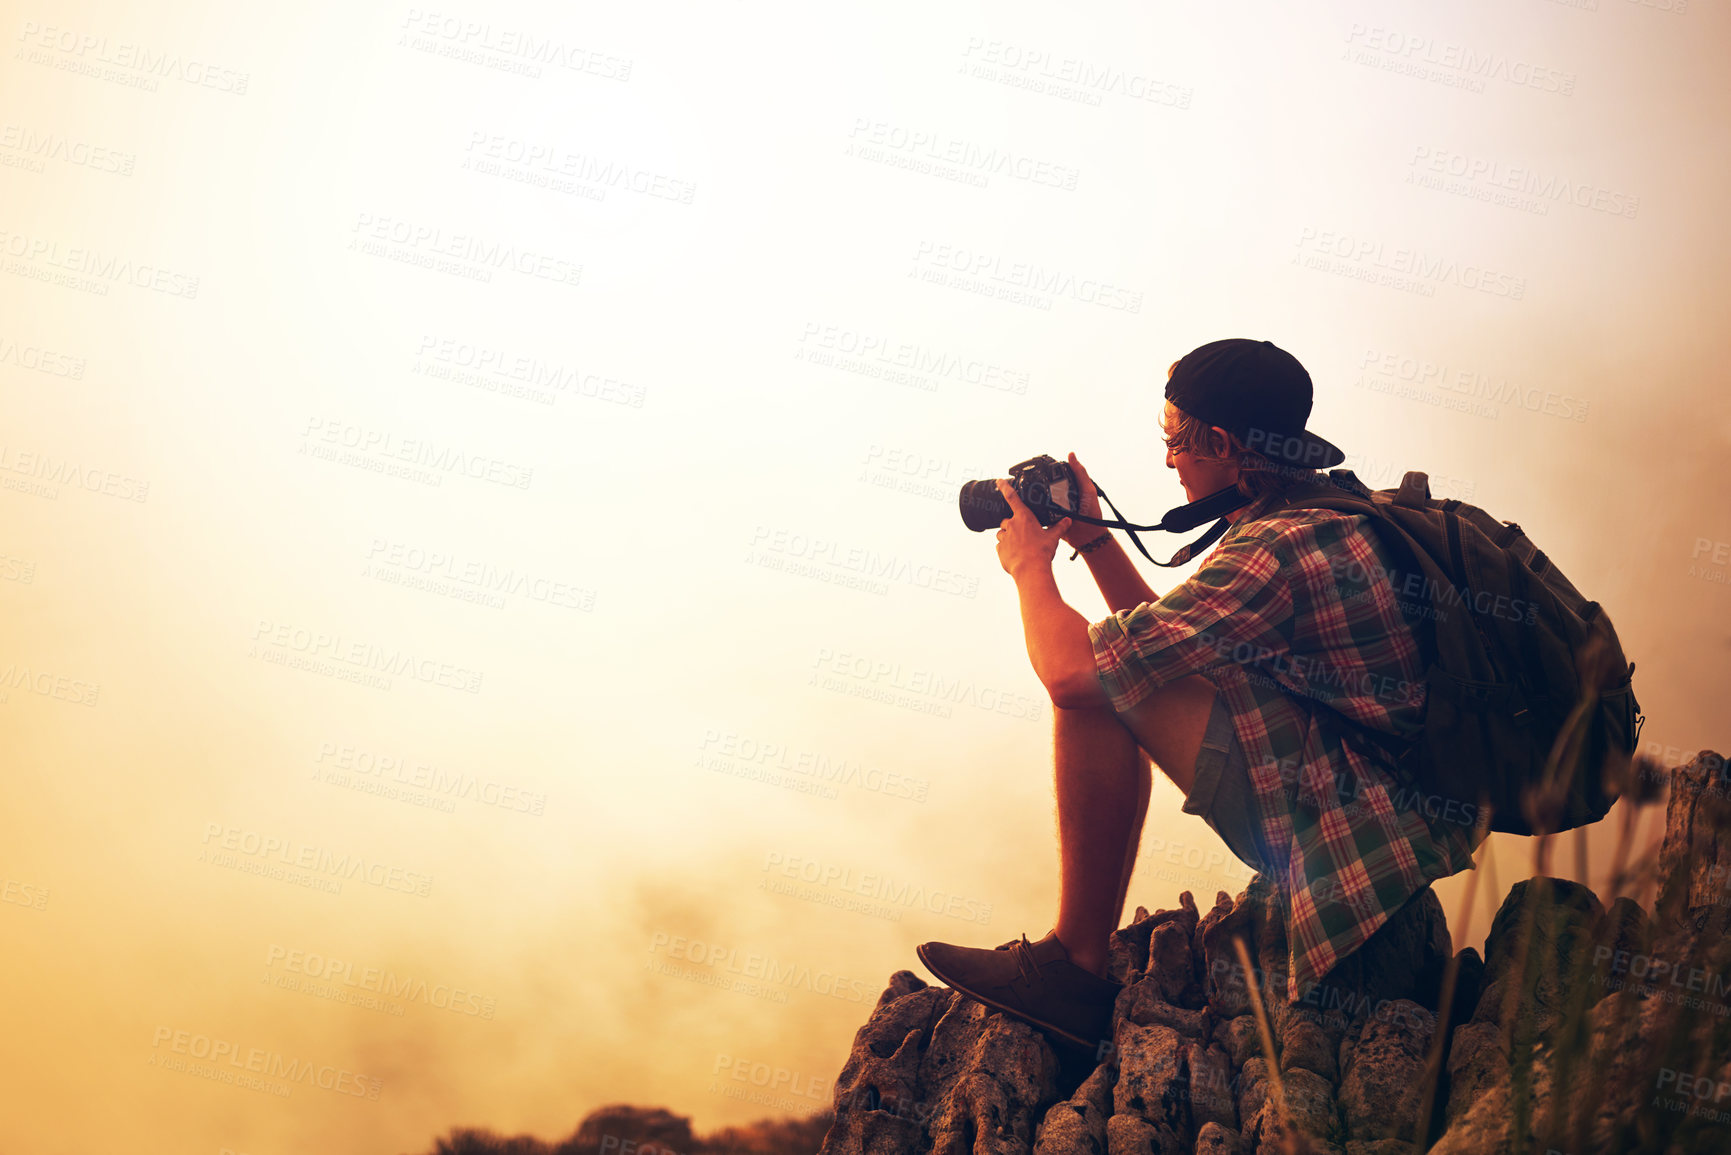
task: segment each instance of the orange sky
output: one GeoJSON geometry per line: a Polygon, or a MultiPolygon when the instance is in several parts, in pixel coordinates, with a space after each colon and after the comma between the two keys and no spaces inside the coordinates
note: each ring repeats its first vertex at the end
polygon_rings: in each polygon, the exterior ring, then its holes
{"type": "MultiPolygon", "coordinates": [[[[667,1104],[703,1128],[820,1106],[882,981],[928,939],[987,945],[1050,928],[1055,894],[1048,703],[1026,660],[1011,582],[955,514],[956,487],[1036,453],[1076,451],[1129,517],[1150,522],[1183,498],[1154,440],[1165,365],[1218,336],[1268,337],[1301,357],[1318,385],[1312,422],[1374,486],[1426,468],[1438,489],[1517,521],[1611,616],[1638,671],[1646,747],[1668,761],[1721,748],[1731,607],[1725,359],[1730,16],[1709,4],[1527,1],[1472,10],[1414,5],[1104,6],[675,7],[572,15],[559,5],[413,6],[7,5],[0,87],[0,606],[0,733],[9,766],[0,824],[0,966],[13,1024],[0,1054],[0,1112],[19,1151],[416,1152],[453,1124],[561,1136],[601,1102],[667,1104]]],[[[1156,787],[1132,904],[1242,889],[1246,874],[1167,783],[1156,787]]],[[[1091,620],[1106,614],[1081,565],[1058,560],[1061,588],[1091,620]]],[[[1499,888],[1531,871],[1530,843],[1497,838],[1499,888]]],[[[1462,879],[1438,886],[1452,918],[1462,879]]]]}

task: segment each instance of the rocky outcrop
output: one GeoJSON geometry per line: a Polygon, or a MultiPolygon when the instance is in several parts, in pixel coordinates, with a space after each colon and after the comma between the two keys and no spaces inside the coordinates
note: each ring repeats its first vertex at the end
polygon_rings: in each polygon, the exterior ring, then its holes
{"type": "Polygon", "coordinates": [[[931,987],[908,971],[895,973],[866,1025],[857,1033],[855,1046],[838,1080],[838,1111],[827,1142],[840,1149],[872,1155],[918,1150],[950,1155],[1024,1155],[1033,1144],[1039,1112],[1056,1099],[1059,1062],[1049,1043],[1035,1029],[944,988],[931,987]]]}
{"type": "Polygon", "coordinates": [[[1205,914],[1186,891],[1172,910],[1145,911],[1111,937],[1108,974],[1125,985],[1114,1009],[1111,1043],[1095,1055],[1062,1053],[1030,1027],[899,971],[858,1033],[836,1089],[836,1113],[821,1155],[1170,1155],[1174,1153],[1384,1155],[1525,1151],[1674,1153],[1731,1149],[1731,779],[1720,756],[1704,753],[1672,774],[1653,914],[1625,896],[1607,906],[1580,883],[1541,876],[1518,883],[1503,902],[1482,950],[1453,951],[1440,903],[1427,888],[1296,1004],[1285,996],[1287,942],[1260,878],[1235,899],[1222,892],[1205,914]],[[1232,944],[1238,936],[1249,946],[1254,969],[1247,976],[1232,944]],[[1253,1012],[1261,1001],[1273,1046],[1265,1046],[1253,1012]]]}

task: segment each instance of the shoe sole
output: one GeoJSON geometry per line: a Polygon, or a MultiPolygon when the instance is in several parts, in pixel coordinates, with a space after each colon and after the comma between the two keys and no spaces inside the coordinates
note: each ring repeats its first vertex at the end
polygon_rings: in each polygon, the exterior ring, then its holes
{"type": "Polygon", "coordinates": [[[1012,1008],[957,984],[932,963],[921,944],[916,947],[916,954],[928,971],[954,990],[988,1007],[1055,1034],[1068,1042],[1088,1050],[1097,1051],[1100,1044],[1106,1040],[1089,1041],[1062,1027],[1039,1018],[1024,1011],[1012,1008]]]}

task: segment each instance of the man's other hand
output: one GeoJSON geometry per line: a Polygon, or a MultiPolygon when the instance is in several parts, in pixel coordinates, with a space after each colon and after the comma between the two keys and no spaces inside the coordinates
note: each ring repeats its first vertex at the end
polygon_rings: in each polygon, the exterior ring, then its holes
{"type": "MultiPolygon", "coordinates": [[[[1068,456],[1068,463],[1076,478],[1076,485],[1080,498],[1077,510],[1080,514],[1098,519],[1102,518],[1101,505],[1095,485],[1075,454],[1071,452],[1068,456]]],[[[1062,540],[1073,548],[1085,544],[1110,531],[1102,527],[1083,522],[1075,522],[1062,534],[1062,540]]]]}
{"type": "Polygon", "coordinates": [[[1010,506],[1013,515],[1002,522],[997,535],[997,553],[1003,569],[1014,578],[1031,566],[1050,566],[1060,540],[1072,525],[1072,519],[1066,517],[1050,528],[1044,527],[1021,499],[1008,479],[998,479],[996,485],[1010,506]]]}

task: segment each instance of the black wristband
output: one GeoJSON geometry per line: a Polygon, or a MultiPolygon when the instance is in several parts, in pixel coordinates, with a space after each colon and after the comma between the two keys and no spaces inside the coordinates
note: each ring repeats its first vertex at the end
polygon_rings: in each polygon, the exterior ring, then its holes
{"type": "Polygon", "coordinates": [[[1081,554],[1091,552],[1103,546],[1112,534],[1107,530],[1094,539],[1076,548],[1070,560],[1075,560],[1081,554]]]}

